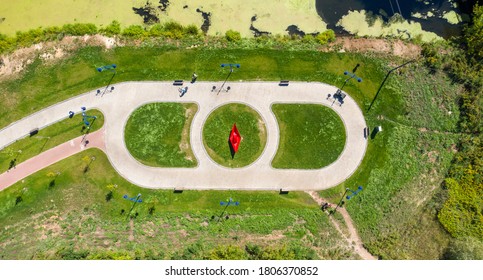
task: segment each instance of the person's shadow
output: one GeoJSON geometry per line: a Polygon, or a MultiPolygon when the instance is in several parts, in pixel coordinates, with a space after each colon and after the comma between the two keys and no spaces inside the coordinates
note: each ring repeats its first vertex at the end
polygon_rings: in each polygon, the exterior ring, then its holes
{"type": "Polygon", "coordinates": [[[187,93],[188,89],[188,87],[184,87],[186,88],[181,88],[180,91],[180,97],[182,97],[187,93]]]}

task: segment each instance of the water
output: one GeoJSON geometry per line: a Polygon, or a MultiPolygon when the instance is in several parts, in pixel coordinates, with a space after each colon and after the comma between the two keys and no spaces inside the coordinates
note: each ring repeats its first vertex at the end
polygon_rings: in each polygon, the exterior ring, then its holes
{"type": "Polygon", "coordinates": [[[339,20],[351,10],[364,10],[372,12],[375,15],[380,15],[385,20],[397,13],[402,15],[404,19],[419,22],[424,30],[433,32],[442,37],[447,38],[461,34],[463,24],[450,24],[445,18],[439,18],[440,15],[453,10],[458,14],[471,13],[470,8],[470,1],[458,1],[458,8],[454,8],[448,0],[425,0],[431,4],[427,5],[421,0],[316,0],[316,8],[319,15],[328,25],[328,28],[332,29],[339,34],[343,34],[346,32],[336,25],[339,20]],[[435,15],[426,19],[412,17],[414,13],[427,14],[429,11],[435,15]]]}

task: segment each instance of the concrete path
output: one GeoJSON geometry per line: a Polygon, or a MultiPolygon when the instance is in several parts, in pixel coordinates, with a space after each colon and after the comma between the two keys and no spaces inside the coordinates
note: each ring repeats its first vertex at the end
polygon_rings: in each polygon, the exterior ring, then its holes
{"type": "MultiPolygon", "coordinates": [[[[0,131],[0,149],[28,134],[31,129],[44,127],[67,117],[69,110],[79,113],[81,107],[96,108],[103,112],[105,119],[104,136],[106,153],[112,165],[121,175],[134,184],[149,188],[209,189],[296,190],[321,190],[337,185],[349,177],[357,168],[364,156],[367,144],[363,131],[366,126],[361,110],[350,96],[346,97],[342,106],[327,99],[327,95],[335,93],[338,88],[320,83],[297,83],[291,82],[289,86],[281,87],[275,82],[228,82],[224,88],[230,87],[230,91],[212,92],[212,86],[220,87],[222,82],[198,82],[194,84],[185,83],[189,88],[187,93],[180,98],[178,87],[166,82],[127,82],[114,85],[114,91],[108,91],[103,95],[96,95],[96,91],[86,93],[52,106],[12,124],[0,131]],[[320,104],[333,108],[343,121],[346,131],[346,142],[343,152],[335,162],[328,166],[318,170],[297,170],[275,169],[269,166],[277,151],[279,139],[279,127],[270,106],[275,103],[313,103],[320,104]],[[191,146],[199,165],[194,168],[159,168],[144,166],[133,158],[129,153],[124,142],[124,127],[131,113],[140,106],[152,102],[190,102],[198,104],[198,111],[193,119],[191,130],[191,146]],[[202,144],[202,127],[209,114],[218,107],[231,102],[245,103],[256,110],[262,117],[267,128],[267,144],[259,159],[247,167],[232,169],[220,166],[210,159],[202,144]]],[[[0,179],[0,188],[4,183],[0,179]]]]}
{"type": "Polygon", "coordinates": [[[14,168],[0,175],[0,191],[8,187],[32,174],[36,173],[44,168],[53,164],[61,160],[78,153],[88,148],[95,147],[105,151],[104,128],[97,131],[80,137],[79,137],[57,146],[42,153],[19,164],[14,168]],[[86,139],[88,143],[86,146],[86,139]]]}

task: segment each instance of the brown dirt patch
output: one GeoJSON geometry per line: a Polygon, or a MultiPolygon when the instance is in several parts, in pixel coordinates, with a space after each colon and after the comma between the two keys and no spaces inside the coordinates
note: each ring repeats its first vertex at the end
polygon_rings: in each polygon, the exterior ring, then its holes
{"type": "Polygon", "coordinates": [[[35,60],[38,57],[44,61],[52,63],[58,60],[69,56],[72,52],[81,47],[88,46],[101,46],[106,49],[110,49],[115,46],[121,46],[120,42],[114,38],[107,37],[100,35],[86,35],[84,36],[65,36],[62,40],[58,41],[44,42],[16,50],[12,53],[0,56],[0,80],[6,79],[19,73],[35,60]]]}
{"type": "Polygon", "coordinates": [[[410,58],[413,59],[419,57],[421,52],[421,47],[417,45],[398,40],[377,39],[371,38],[337,37],[335,42],[329,44],[327,50],[337,50],[341,52],[371,52],[384,53],[406,58],[410,58]]]}

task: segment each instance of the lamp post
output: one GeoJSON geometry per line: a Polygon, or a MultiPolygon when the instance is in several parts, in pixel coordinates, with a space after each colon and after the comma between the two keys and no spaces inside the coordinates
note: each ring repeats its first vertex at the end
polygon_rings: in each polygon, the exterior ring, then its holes
{"type": "Polygon", "coordinates": [[[127,200],[133,201],[133,204],[127,216],[127,220],[130,216],[130,215],[136,204],[137,203],[139,202],[140,204],[142,201],[142,199],[140,199],[141,195],[140,193],[135,197],[131,197],[133,198],[128,197],[128,195],[127,194],[122,197],[127,200]]]}
{"type": "Polygon", "coordinates": [[[356,191],[353,191],[349,189],[348,190],[352,192],[352,194],[347,196],[346,199],[349,200],[354,196],[361,191],[362,191],[363,187],[361,186],[360,185],[356,191]]]}
{"type": "Polygon", "coordinates": [[[220,203],[221,206],[225,206],[225,207],[221,213],[218,219],[218,223],[220,221],[222,216],[228,207],[228,206],[233,205],[238,206],[239,204],[239,202],[237,201],[233,201],[232,198],[228,198],[230,199],[226,202],[222,201],[220,203]]]}
{"type": "MultiPolygon", "coordinates": [[[[109,71],[113,72],[113,74],[108,83],[101,96],[102,97],[105,93],[107,90],[113,79],[116,74],[116,70],[117,66],[116,64],[110,64],[112,65],[107,65],[100,67],[96,68],[98,72],[109,71]]],[[[98,90],[96,95],[98,95],[100,92],[100,90],[98,90]]],[[[112,86],[111,90],[111,92],[113,88],[112,86]]]]}
{"type": "Polygon", "coordinates": [[[230,68],[230,72],[229,73],[219,90],[217,94],[218,95],[220,93],[229,77],[230,77],[231,73],[234,71],[234,67],[239,68],[240,68],[240,64],[234,63],[224,63],[220,65],[223,68],[228,67],[230,68]]]}
{"type": "MultiPolygon", "coordinates": [[[[354,78],[357,78],[355,79],[359,82],[362,82],[362,78],[356,76],[355,74],[348,71],[344,71],[344,75],[349,75],[349,79],[348,77],[344,82],[343,86],[339,89],[342,90],[348,81],[354,78]]],[[[358,67],[354,68],[357,69],[357,68],[358,67]]]]}
{"type": "Polygon", "coordinates": [[[408,64],[417,61],[415,60],[411,60],[407,62],[394,68],[390,70],[389,70],[381,84],[377,92],[368,109],[367,108],[367,112],[370,110],[374,103],[377,98],[378,95],[387,79],[392,72],[402,67],[407,65],[408,64]]]}
{"type": "Polygon", "coordinates": [[[336,207],[332,213],[335,213],[337,210],[342,204],[344,197],[348,200],[350,200],[353,196],[357,195],[361,190],[362,192],[363,187],[361,186],[360,185],[356,191],[353,191],[348,188],[345,189],[345,191],[336,207]],[[352,194],[345,196],[346,194],[346,193],[350,191],[352,194]]]}

